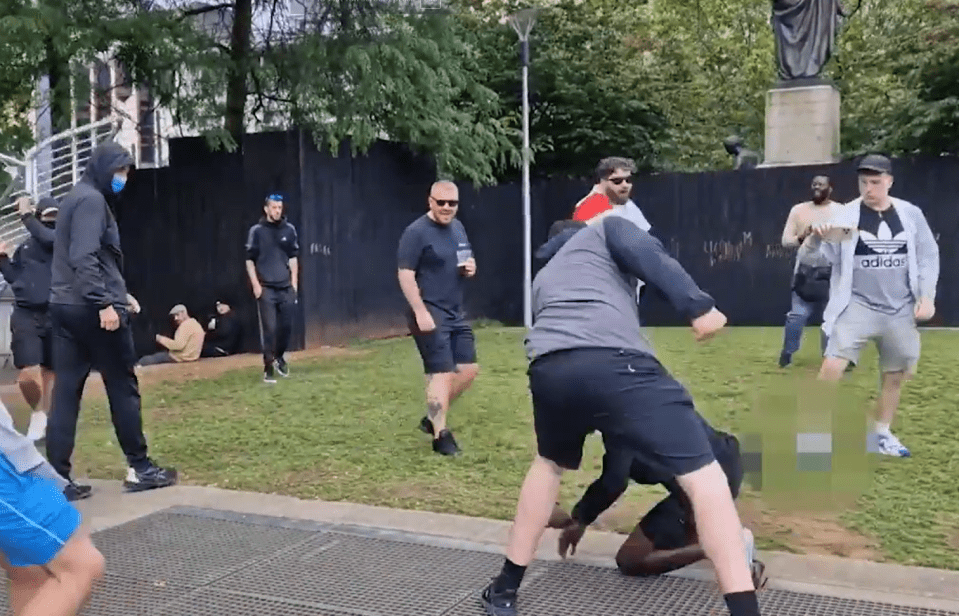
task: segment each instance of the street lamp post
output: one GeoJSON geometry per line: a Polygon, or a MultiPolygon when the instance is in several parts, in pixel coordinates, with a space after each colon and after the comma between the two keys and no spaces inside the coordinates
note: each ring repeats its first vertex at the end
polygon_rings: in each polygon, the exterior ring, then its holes
{"type": "Polygon", "coordinates": [[[528,330],[532,325],[531,287],[532,283],[531,210],[530,183],[529,170],[530,164],[529,109],[528,79],[529,71],[529,35],[536,20],[539,9],[527,8],[510,15],[507,20],[518,36],[521,44],[522,72],[522,120],[523,124],[522,175],[523,214],[524,230],[524,325],[528,330]]]}

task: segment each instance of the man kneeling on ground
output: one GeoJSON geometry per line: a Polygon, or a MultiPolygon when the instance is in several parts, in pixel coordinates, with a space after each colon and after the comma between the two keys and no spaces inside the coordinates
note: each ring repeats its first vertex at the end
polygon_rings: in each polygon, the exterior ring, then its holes
{"type": "MultiPolygon", "coordinates": [[[[588,488],[569,515],[556,504],[548,524],[550,528],[563,529],[559,539],[559,553],[563,558],[574,553],[588,526],[617,501],[626,490],[630,479],[641,485],[661,485],[669,491],[669,495],[652,508],[639,522],[618,551],[615,561],[621,573],[630,576],[653,576],[677,570],[706,558],[705,552],[699,544],[693,512],[688,498],[676,480],[652,461],[613,445],[608,447],[603,460],[603,473],[588,488]]],[[[738,438],[733,435],[715,430],[703,419],[703,425],[715,457],[727,478],[733,499],[738,497],[743,475],[738,438]]],[[[752,532],[743,528],[747,557],[752,573],[754,586],[758,589],[764,585],[764,564],[756,559],[752,532]]]]}

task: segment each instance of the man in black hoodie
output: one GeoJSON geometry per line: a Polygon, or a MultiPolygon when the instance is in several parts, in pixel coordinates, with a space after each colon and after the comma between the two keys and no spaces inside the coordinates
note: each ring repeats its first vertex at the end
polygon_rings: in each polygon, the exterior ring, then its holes
{"type": "Polygon", "coordinates": [[[26,436],[35,442],[45,435],[54,375],[52,360],[52,335],[48,313],[55,222],[58,210],[57,202],[49,197],[42,198],[35,210],[26,196],[17,200],[19,217],[31,236],[18,246],[12,256],[6,243],[0,244],[0,271],[14,292],[15,306],[10,321],[12,337],[11,346],[15,367],[19,370],[18,385],[25,400],[33,410],[26,436]]]}
{"type": "Polygon", "coordinates": [[[222,298],[216,302],[216,313],[207,324],[207,332],[202,351],[200,356],[205,358],[229,356],[240,352],[242,341],[242,326],[236,314],[233,310],[231,301],[222,298]]]}
{"type": "Polygon", "coordinates": [[[71,500],[90,496],[90,487],[75,484],[70,477],[71,461],[83,388],[91,369],[97,369],[103,380],[117,437],[129,466],[124,486],[131,492],[169,486],[176,483],[177,471],[159,467],[149,458],[142,423],[140,393],[134,367],[137,360],[130,323],[130,310],[139,311],[136,302],[128,293],[122,273],[122,255],[118,225],[106,199],[122,191],[134,161],[129,153],[119,144],[108,142],[98,146],[92,153],[83,176],[61,203],[55,237],[51,281],[50,312],[53,323],[56,380],[47,434],[47,456],[54,468],[69,482],[64,494],[71,500]]]}
{"type": "Polygon", "coordinates": [[[283,214],[283,195],[271,194],[266,199],[263,207],[264,215],[259,222],[249,229],[246,245],[247,258],[246,268],[257,303],[261,326],[261,342],[264,361],[264,383],[275,383],[275,371],[285,378],[290,374],[285,356],[292,330],[294,308],[297,302],[298,282],[298,259],[299,247],[296,229],[283,214]]]}

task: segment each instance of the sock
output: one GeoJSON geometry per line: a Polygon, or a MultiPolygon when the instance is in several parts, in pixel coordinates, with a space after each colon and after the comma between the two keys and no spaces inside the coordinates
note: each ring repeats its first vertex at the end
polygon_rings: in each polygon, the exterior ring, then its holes
{"type": "Polygon", "coordinates": [[[514,591],[518,589],[525,574],[527,567],[516,565],[506,557],[502,570],[494,582],[494,591],[512,590],[514,591]]]}
{"type": "Polygon", "coordinates": [[[725,602],[729,610],[730,616],[761,616],[759,609],[758,600],[755,591],[743,591],[724,595],[725,602]]]}
{"type": "Polygon", "coordinates": [[[890,428],[890,424],[886,423],[876,422],[875,425],[875,429],[878,434],[887,435],[891,435],[890,428]]]}
{"type": "Polygon", "coordinates": [[[749,529],[743,527],[744,542],[746,546],[746,555],[748,563],[751,567],[755,558],[755,542],[753,534],[749,529]]]}
{"type": "Polygon", "coordinates": [[[34,411],[31,415],[30,421],[27,433],[27,437],[35,440],[44,436],[46,427],[47,419],[46,414],[42,411],[34,411]]]}

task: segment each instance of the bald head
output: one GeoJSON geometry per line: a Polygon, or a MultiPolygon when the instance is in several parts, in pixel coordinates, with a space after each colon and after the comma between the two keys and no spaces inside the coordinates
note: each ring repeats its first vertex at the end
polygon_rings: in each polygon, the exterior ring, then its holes
{"type": "Polygon", "coordinates": [[[437,190],[445,192],[450,192],[453,194],[458,196],[458,188],[455,183],[447,180],[441,180],[433,183],[430,190],[430,194],[433,195],[437,190]]]}
{"type": "Polygon", "coordinates": [[[437,181],[431,186],[430,193],[428,200],[429,208],[428,217],[440,225],[448,225],[455,217],[458,210],[459,200],[458,188],[453,182],[447,181],[437,181]]]}

